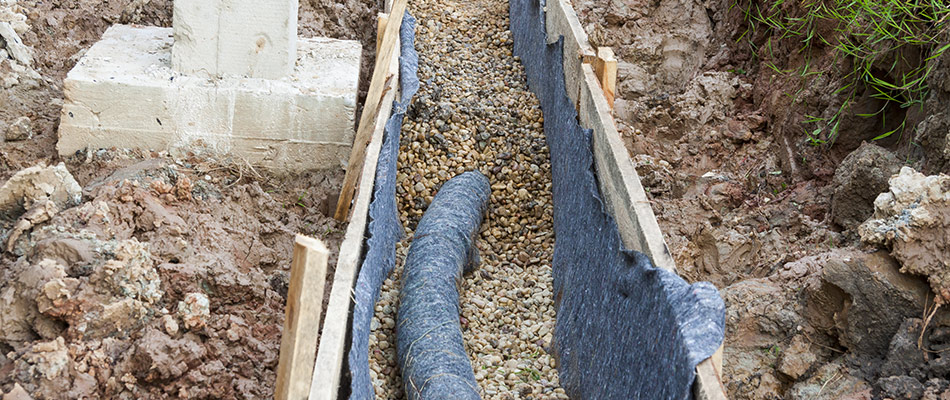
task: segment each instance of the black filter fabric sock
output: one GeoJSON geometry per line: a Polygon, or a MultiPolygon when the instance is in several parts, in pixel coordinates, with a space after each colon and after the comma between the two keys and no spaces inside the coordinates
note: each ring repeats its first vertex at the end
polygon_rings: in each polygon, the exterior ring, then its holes
{"type": "Polygon", "coordinates": [[[465,351],[459,318],[459,285],[463,273],[477,263],[474,241],[485,213],[490,195],[489,180],[476,170],[458,175],[443,185],[419,222],[403,270],[397,330],[397,352],[408,399],[481,399],[470,361],[465,351]]]}

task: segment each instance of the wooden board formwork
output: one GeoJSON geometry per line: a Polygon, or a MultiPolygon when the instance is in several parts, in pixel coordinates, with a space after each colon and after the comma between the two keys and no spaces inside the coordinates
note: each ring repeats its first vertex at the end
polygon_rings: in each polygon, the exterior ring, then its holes
{"type": "MultiPolygon", "coordinates": [[[[393,55],[389,65],[389,78],[386,82],[387,86],[380,102],[381,106],[375,120],[354,196],[355,200],[350,215],[350,221],[345,233],[340,249],[321,335],[321,339],[314,368],[309,400],[337,400],[345,359],[352,311],[354,285],[362,262],[368,217],[369,205],[372,197],[376,168],[383,139],[385,126],[391,115],[393,101],[398,97],[399,63],[398,63],[400,43],[398,37],[394,44],[393,55]]],[[[391,1],[387,1],[386,11],[391,10],[391,1]]]]}
{"type": "MultiPolygon", "coordinates": [[[[553,43],[563,36],[565,85],[571,99],[577,106],[581,126],[593,130],[593,149],[596,171],[602,195],[609,211],[616,219],[624,247],[642,252],[650,258],[657,267],[676,272],[676,266],[663,237],[651,205],[627,150],[616,127],[607,98],[592,65],[596,57],[594,49],[590,44],[571,4],[566,0],[547,0],[546,5],[546,26],[548,43],[553,43]]],[[[727,398],[721,375],[723,346],[713,356],[698,365],[694,393],[698,399],[718,400],[727,398]]]]}

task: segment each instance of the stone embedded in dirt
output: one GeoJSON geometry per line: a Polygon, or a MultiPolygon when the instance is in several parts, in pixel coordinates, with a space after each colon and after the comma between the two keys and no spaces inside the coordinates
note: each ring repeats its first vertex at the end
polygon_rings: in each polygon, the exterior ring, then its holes
{"type": "Polygon", "coordinates": [[[35,204],[17,220],[12,229],[8,232],[6,251],[13,252],[18,239],[25,233],[32,229],[33,227],[50,220],[60,211],[52,200],[42,199],[35,204]]]}
{"type": "MultiPolygon", "coordinates": [[[[833,315],[835,330],[842,345],[860,354],[875,357],[881,357],[886,353],[892,337],[901,325],[905,318],[920,316],[930,293],[925,282],[917,277],[899,273],[899,266],[895,260],[882,251],[869,254],[856,251],[842,251],[835,257],[828,260],[822,271],[822,280],[842,290],[847,296],[840,309],[827,309],[822,311],[833,315]]],[[[811,292],[809,298],[819,296],[819,293],[811,292]]]]}
{"type": "Polygon", "coordinates": [[[833,194],[831,204],[831,211],[834,222],[848,230],[855,229],[872,215],[874,211],[874,201],[880,193],[887,191],[888,187],[888,179],[900,170],[900,161],[893,153],[875,144],[863,143],[860,147],[848,155],[837,168],[832,182],[833,194]]]}
{"type": "Polygon", "coordinates": [[[149,304],[157,303],[162,298],[161,281],[146,245],[133,238],[120,243],[114,251],[115,259],[107,261],[101,269],[102,279],[110,285],[114,293],[149,304]]]}
{"type": "Polygon", "coordinates": [[[193,335],[187,335],[181,339],[174,339],[157,329],[149,328],[137,343],[133,356],[133,362],[136,366],[136,377],[147,382],[172,379],[179,377],[196,365],[205,354],[205,349],[193,335]]]}
{"type": "Polygon", "coordinates": [[[6,141],[16,141],[32,139],[33,135],[33,128],[31,119],[25,116],[16,119],[13,123],[8,126],[5,135],[6,141]]]}
{"type": "Polygon", "coordinates": [[[924,393],[924,386],[917,379],[904,375],[902,376],[893,376],[879,379],[877,383],[885,397],[897,400],[898,399],[916,400],[921,398],[924,393]]]}
{"type": "Polygon", "coordinates": [[[950,391],[947,390],[950,388],[950,381],[940,378],[933,378],[924,382],[925,390],[922,399],[931,400],[943,400],[950,399],[950,391]]]}
{"type": "Polygon", "coordinates": [[[906,375],[919,380],[927,379],[927,360],[931,356],[917,347],[919,335],[924,322],[918,318],[909,318],[904,320],[890,342],[886,358],[881,366],[880,375],[884,377],[899,375],[906,375]]]}
{"type": "Polygon", "coordinates": [[[789,346],[782,351],[782,356],[777,369],[784,374],[796,380],[803,376],[817,361],[817,356],[810,349],[810,344],[804,335],[796,335],[792,340],[789,346]]]}
{"type": "Polygon", "coordinates": [[[70,359],[68,353],[68,349],[62,336],[47,342],[38,342],[34,343],[27,354],[24,358],[31,365],[30,369],[33,374],[41,375],[48,380],[52,380],[66,372],[70,359]]]}
{"type": "MultiPolygon", "coordinates": [[[[134,238],[121,242],[96,240],[92,238],[85,238],[88,248],[95,248],[94,259],[73,269],[52,258],[22,258],[12,265],[10,279],[0,283],[0,341],[11,344],[32,340],[37,335],[48,340],[63,335],[71,340],[77,338],[97,339],[130,332],[150,319],[155,305],[162,297],[161,282],[147,249],[134,238]],[[67,269],[85,272],[74,277],[67,275],[67,269]]],[[[66,239],[59,236],[64,234],[54,229],[40,231],[38,242],[81,240],[74,237],[66,239]]],[[[39,251],[31,253],[39,257],[50,252],[39,251]]]]}
{"type": "Polygon", "coordinates": [[[15,383],[13,388],[7,393],[3,395],[2,400],[34,400],[29,394],[19,383],[15,383]]]}
{"type": "Polygon", "coordinates": [[[726,306],[726,338],[735,338],[725,347],[723,371],[725,385],[733,399],[757,399],[773,397],[784,390],[783,377],[776,369],[782,349],[787,347],[789,332],[795,332],[798,327],[807,324],[794,294],[802,290],[813,281],[819,267],[819,262],[787,263],[781,271],[767,278],[749,279],[729,286],[721,290],[726,306]]]}
{"type": "Polygon", "coordinates": [[[0,22],[0,38],[2,38],[6,50],[12,58],[21,64],[28,67],[32,66],[34,60],[33,59],[32,49],[24,44],[12,25],[7,22],[0,22]]]}
{"type": "Polygon", "coordinates": [[[43,200],[50,200],[61,210],[69,206],[76,205],[81,201],[82,189],[67,169],[63,162],[55,166],[47,166],[42,164],[19,171],[0,187],[0,213],[14,219],[24,211],[29,209],[43,200]]]}
{"type": "Polygon", "coordinates": [[[10,270],[9,279],[0,284],[0,342],[11,345],[35,339],[37,335],[49,339],[54,339],[58,331],[50,332],[46,329],[40,329],[51,325],[42,321],[50,318],[39,313],[35,299],[42,293],[41,288],[51,280],[65,278],[66,272],[63,266],[48,260],[34,264],[23,261],[16,263],[10,270]]]}
{"type": "Polygon", "coordinates": [[[801,379],[794,383],[785,394],[784,398],[792,400],[872,400],[872,388],[869,383],[853,375],[845,363],[844,356],[817,368],[815,372],[806,378],[801,379]]]}
{"type": "Polygon", "coordinates": [[[184,300],[178,303],[178,313],[183,321],[185,329],[200,328],[205,326],[210,315],[210,304],[209,300],[204,294],[198,293],[190,293],[185,296],[184,300]]]}
{"type": "Polygon", "coordinates": [[[944,303],[950,301],[950,266],[947,262],[950,257],[950,207],[950,176],[942,174],[926,176],[908,167],[903,167],[899,174],[889,179],[890,191],[880,194],[874,203],[875,209],[873,217],[859,227],[859,233],[863,242],[884,246],[890,249],[892,255],[902,264],[901,272],[926,276],[933,290],[938,295],[937,302],[944,303]]]}
{"type": "Polygon", "coordinates": [[[927,368],[936,376],[950,377],[950,356],[943,356],[937,355],[936,357],[929,360],[927,364],[927,368]]]}
{"type": "Polygon", "coordinates": [[[173,336],[177,334],[179,327],[177,322],[175,318],[171,315],[166,315],[162,317],[162,324],[167,334],[173,336]]]}
{"type": "MultiPolygon", "coordinates": [[[[928,109],[923,120],[914,128],[914,143],[918,145],[924,155],[924,167],[926,171],[947,171],[950,166],[950,114],[947,110],[945,98],[950,90],[950,73],[946,72],[947,68],[934,68],[934,75],[931,79],[940,79],[939,91],[934,90],[936,96],[932,96],[924,105],[928,109]]],[[[945,66],[950,58],[945,55],[940,62],[945,66]]],[[[930,89],[935,89],[937,85],[932,85],[930,89]]]]}

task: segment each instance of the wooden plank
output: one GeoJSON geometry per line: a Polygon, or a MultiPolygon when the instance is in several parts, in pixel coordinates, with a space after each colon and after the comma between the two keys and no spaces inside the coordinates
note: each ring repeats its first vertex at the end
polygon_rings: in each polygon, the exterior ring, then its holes
{"type": "Polygon", "coordinates": [[[277,400],[304,400],[308,398],[317,348],[317,338],[320,326],[320,319],[323,306],[323,296],[329,252],[320,240],[297,234],[294,246],[283,333],[281,342],[275,394],[277,400]]]}
{"type": "MultiPolygon", "coordinates": [[[[382,144],[384,128],[391,114],[391,105],[397,94],[396,79],[391,79],[382,101],[386,106],[378,113],[370,143],[367,149],[366,161],[359,182],[352,218],[349,224],[341,246],[322,333],[312,380],[310,395],[310,400],[335,400],[338,393],[350,320],[350,311],[352,303],[352,293],[362,256],[365,231],[379,153],[382,144]]],[[[398,56],[391,60],[389,71],[394,76],[398,75],[398,56]]]]}
{"type": "Polygon", "coordinates": [[[383,40],[383,36],[388,22],[389,14],[383,13],[379,13],[377,18],[377,27],[376,50],[377,55],[383,40]]]}
{"type": "MultiPolygon", "coordinates": [[[[657,267],[676,272],[675,263],[669,251],[632,161],[617,131],[599,81],[591,65],[582,65],[584,81],[581,86],[581,96],[579,118],[582,126],[593,130],[593,148],[598,180],[602,194],[610,212],[615,218],[625,247],[639,251],[651,258],[657,267]]],[[[727,399],[721,376],[722,345],[712,358],[703,361],[697,366],[694,390],[698,399],[720,400],[727,399]]]]}
{"type": "Polygon", "coordinates": [[[584,73],[579,117],[582,127],[593,130],[593,149],[598,179],[604,200],[617,223],[625,247],[639,251],[651,258],[656,266],[675,272],[675,263],[665,242],[648,198],[626,148],[619,135],[597,78],[591,66],[586,64],[582,66],[584,73]]]}
{"type": "Polygon", "coordinates": [[[357,183],[363,168],[367,147],[374,131],[374,126],[387,85],[390,75],[390,70],[384,66],[390,65],[394,53],[398,52],[397,44],[399,37],[399,30],[407,5],[407,0],[395,0],[383,36],[383,42],[377,55],[375,64],[377,67],[374,71],[351,152],[334,218],[341,222],[347,220],[357,183]]]}
{"type": "Polygon", "coordinates": [[[592,62],[596,57],[595,51],[588,41],[588,37],[577,17],[572,5],[565,0],[548,0],[545,7],[547,38],[548,43],[556,42],[560,36],[564,36],[563,55],[563,64],[566,88],[569,96],[575,105],[579,104],[580,98],[580,87],[583,80],[581,65],[592,62]]]}
{"type": "Polygon", "coordinates": [[[597,50],[597,56],[594,65],[594,69],[608,104],[611,110],[613,109],[616,90],[617,72],[617,60],[611,47],[599,47],[597,50]]]}
{"type": "Polygon", "coordinates": [[[715,354],[711,357],[705,360],[698,365],[696,369],[696,380],[694,386],[694,395],[697,400],[724,400],[728,399],[726,390],[721,377],[722,369],[723,346],[720,347],[715,354]]]}

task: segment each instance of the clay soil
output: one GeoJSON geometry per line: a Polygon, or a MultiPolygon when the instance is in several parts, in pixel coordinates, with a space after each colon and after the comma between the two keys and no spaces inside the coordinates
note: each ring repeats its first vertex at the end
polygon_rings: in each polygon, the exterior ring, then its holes
{"type": "MultiPolygon", "coordinates": [[[[905,355],[894,350],[901,320],[923,317],[934,296],[919,277],[897,273],[898,264],[884,252],[859,242],[856,226],[871,216],[875,196],[887,190],[887,179],[905,165],[932,174],[947,171],[941,134],[946,135],[945,65],[938,60],[931,86],[936,88],[924,109],[907,111],[892,106],[885,111],[890,122],[907,118],[909,128],[930,117],[932,130],[944,129],[939,135],[912,128],[871,145],[861,145],[895,126],[854,114],[880,109],[882,104],[860,92],[851,113],[843,119],[841,135],[833,145],[813,146],[806,139],[806,115],[829,116],[841,103],[843,97],[832,92],[843,83],[848,60],[835,58],[830,47],[813,47],[811,60],[825,74],[817,81],[774,71],[769,63],[784,69],[800,68],[803,59],[798,42],[775,40],[770,57],[756,56],[749,43],[762,47],[768,38],[761,32],[752,35],[741,11],[751,3],[767,9],[770,3],[742,0],[673,1],[609,0],[574,0],[574,6],[593,46],[611,46],[620,60],[615,117],[652,204],[680,274],[689,281],[710,281],[719,288],[727,304],[724,377],[730,398],[909,398],[948,395],[946,371],[920,367],[920,363],[938,363],[938,355],[917,348],[909,353],[922,360],[900,367],[889,359],[905,355]],[[929,159],[915,143],[932,142],[929,159]]],[[[818,27],[828,33],[833,26],[818,27]]]]}
{"type": "MultiPolygon", "coordinates": [[[[19,73],[8,59],[0,61],[0,75],[18,78],[0,89],[0,125],[3,131],[19,117],[29,117],[34,125],[32,139],[0,143],[0,180],[6,180],[22,169],[40,164],[53,165],[63,162],[82,188],[82,200],[34,227],[0,258],[0,393],[29,394],[34,398],[270,398],[273,394],[294,234],[301,233],[322,239],[331,250],[330,278],[345,225],[330,218],[343,177],[342,169],[281,176],[235,160],[106,149],[59,158],[55,149],[57,127],[62,103],[62,82],[67,72],[110,25],[117,23],[171,26],[172,0],[52,1],[3,2],[2,18],[25,16],[26,30],[19,33],[25,45],[34,48],[35,74],[19,73]]],[[[374,56],[376,2],[301,1],[300,35],[360,40],[364,48],[360,98],[364,95],[374,56]]],[[[18,215],[3,215],[2,228],[5,241],[18,215]]]]}
{"type": "MultiPolygon", "coordinates": [[[[887,190],[887,178],[905,165],[931,175],[950,171],[947,131],[950,121],[950,57],[933,60],[932,97],[918,110],[887,109],[889,122],[907,118],[912,130],[872,145],[861,145],[891,127],[853,115],[846,116],[839,140],[832,146],[809,146],[803,127],[808,115],[828,116],[843,100],[828,89],[842,83],[841,62],[828,48],[816,47],[811,60],[825,73],[819,82],[774,72],[766,63],[794,69],[802,61],[795,43],[777,41],[769,60],[756,56],[747,43],[764,44],[766,36],[743,36],[748,27],[740,11],[747,0],[668,1],[616,0],[574,0],[575,8],[594,46],[611,46],[621,60],[615,116],[682,276],[691,281],[709,281],[719,287],[727,305],[724,376],[730,398],[950,398],[950,357],[939,356],[950,344],[950,317],[938,312],[920,335],[934,296],[923,278],[898,272],[900,264],[884,250],[860,242],[856,226],[870,216],[877,193],[887,190]]],[[[35,398],[272,398],[293,236],[297,232],[319,237],[337,250],[344,226],[329,218],[343,173],[339,170],[281,177],[238,161],[106,149],[59,158],[55,150],[64,76],[111,23],[171,26],[171,0],[43,1],[0,2],[0,21],[20,13],[27,27],[17,32],[34,51],[34,75],[17,70],[10,59],[0,60],[0,133],[22,116],[33,121],[32,139],[0,143],[0,181],[27,167],[63,163],[82,188],[82,200],[32,228],[0,257],[0,393],[29,393],[35,398]]],[[[376,2],[301,0],[300,34],[361,40],[364,47],[361,90],[365,92],[375,49],[376,2]]],[[[861,94],[852,115],[882,107],[861,94]]],[[[4,215],[0,222],[4,245],[18,215],[4,215]]]]}

